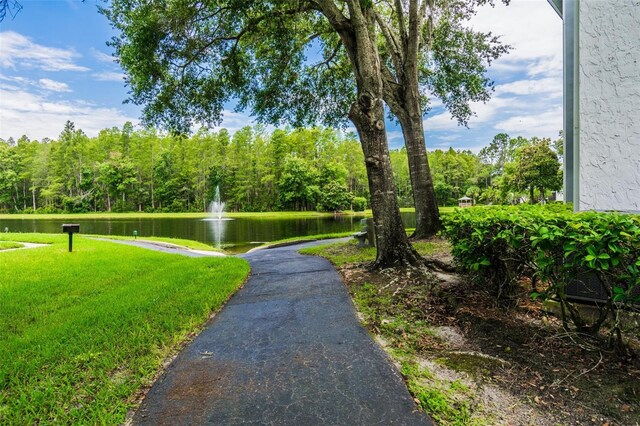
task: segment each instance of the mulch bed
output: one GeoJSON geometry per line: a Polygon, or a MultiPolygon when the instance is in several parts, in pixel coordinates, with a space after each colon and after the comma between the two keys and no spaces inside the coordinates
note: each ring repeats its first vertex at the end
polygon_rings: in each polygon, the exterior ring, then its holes
{"type": "MultiPolygon", "coordinates": [[[[364,324],[371,332],[383,336],[393,346],[403,348],[410,346],[418,355],[428,359],[438,359],[452,369],[468,373],[477,381],[487,381],[499,387],[518,399],[538,408],[554,424],[640,425],[640,362],[637,356],[621,357],[607,347],[605,339],[596,339],[564,331],[559,320],[543,310],[542,304],[531,299],[524,283],[514,308],[499,307],[491,297],[463,276],[453,274],[441,275],[437,278],[407,269],[390,269],[373,273],[367,270],[365,265],[348,265],[339,269],[349,289],[362,309],[362,302],[373,316],[368,314],[364,324]],[[405,318],[409,324],[425,320],[431,327],[455,331],[451,337],[422,333],[416,336],[401,330],[394,334],[385,329],[388,318],[405,318]],[[479,353],[505,362],[478,362],[478,358],[464,354],[479,353]],[[380,297],[367,297],[362,294],[365,283],[375,288],[380,297]]],[[[636,354],[640,354],[638,340],[630,343],[636,354]]]]}

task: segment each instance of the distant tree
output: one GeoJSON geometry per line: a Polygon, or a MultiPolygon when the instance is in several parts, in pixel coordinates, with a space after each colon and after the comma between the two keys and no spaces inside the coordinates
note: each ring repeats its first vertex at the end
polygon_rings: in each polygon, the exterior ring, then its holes
{"type": "Polygon", "coordinates": [[[564,154],[564,140],[563,131],[560,131],[559,134],[558,139],[554,140],[551,145],[554,150],[557,154],[560,162],[563,162],[564,154]]]}
{"type": "Polygon", "coordinates": [[[280,198],[282,206],[286,208],[298,210],[310,210],[314,208],[316,204],[319,191],[317,184],[317,172],[308,162],[303,159],[291,156],[288,156],[285,161],[284,168],[280,185],[280,198]]]}
{"type": "Polygon", "coordinates": [[[350,206],[353,200],[353,195],[349,193],[345,185],[339,182],[332,181],[322,187],[319,196],[318,204],[319,210],[326,211],[338,211],[346,209],[350,206]]]}
{"type": "Polygon", "coordinates": [[[347,171],[345,167],[335,162],[325,164],[320,168],[318,182],[319,189],[318,204],[319,209],[325,211],[337,211],[346,209],[350,206],[354,196],[349,192],[346,184],[347,176],[347,171]]]}
{"type": "Polygon", "coordinates": [[[18,166],[17,161],[18,159],[10,144],[4,141],[0,141],[0,205],[11,206],[10,211],[17,211],[18,209],[17,186],[19,182],[18,166]]]}
{"type": "Polygon", "coordinates": [[[404,146],[401,150],[394,150],[390,152],[394,178],[399,202],[402,207],[410,207],[415,205],[414,201],[413,190],[411,182],[411,175],[407,158],[407,151],[404,146]]]}
{"type": "Polygon", "coordinates": [[[457,151],[451,148],[445,151],[437,150],[431,152],[429,158],[434,177],[436,183],[435,188],[438,201],[440,205],[448,205],[455,204],[457,199],[466,194],[467,188],[471,186],[477,186],[479,172],[482,168],[478,157],[469,151],[457,151]]]}
{"type": "Polygon", "coordinates": [[[468,187],[466,191],[465,195],[474,199],[475,200],[477,200],[481,193],[480,187],[473,185],[469,187],[468,187]]]}
{"type": "Polygon", "coordinates": [[[494,176],[498,176],[503,173],[505,164],[515,161],[516,151],[521,147],[530,143],[526,138],[521,137],[511,138],[507,133],[500,133],[495,135],[491,143],[479,151],[479,156],[484,163],[493,166],[493,172],[494,176]]]}
{"type": "Polygon", "coordinates": [[[544,200],[545,196],[547,190],[557,190],[562,188],[562,177],[559,171],[561,165],[556,154],[550,147],[551,142],[550,139],[538,139],[534,138],[531,145],[525,146],[518,151],[514,179],[515,186],[519,189],[524,190],[529,190],[529,197],[532,204],[536,202],[534,195],[534,190],[538,189],[540,196],[540,200],[544,200]]]}

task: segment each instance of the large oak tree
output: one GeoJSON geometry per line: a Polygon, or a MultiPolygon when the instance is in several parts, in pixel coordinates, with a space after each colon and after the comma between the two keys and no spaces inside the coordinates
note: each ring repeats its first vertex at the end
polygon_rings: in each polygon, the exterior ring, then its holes
{"type": "Polygon", "coordinates": [[[121,34],[112,41],[122,66],[127,73],[133,102],[144,106],[144,121],[187,132],[195,123],[214,124],[220,122],[225,102],[236,96],[240,108],[248,107],[261,120],[273,122],[284,120],[297,124],[319,120],[331,124],[349,118],[358,131],[366,164],[376,235],[377,255],[374,267],[384,267],[400,264],[418,264],[419,257],[409,244],[401,221],[390,162],[385,128],[383,96],[384,87],[376,27],[376,11],[371,0],[245,1],[235,0],[217,1],[173,0],[169,1],[115,0],[104,12],[121,34]],[[320,48],[322,59],[318,64],[307,59],[309,49],[320,48]],[[337,54],[343,48],[346,55],[337,54]]]}

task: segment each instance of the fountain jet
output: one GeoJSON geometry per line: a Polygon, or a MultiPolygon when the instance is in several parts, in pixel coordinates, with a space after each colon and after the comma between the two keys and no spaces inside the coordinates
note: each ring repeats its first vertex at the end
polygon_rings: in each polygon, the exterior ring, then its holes
{"type": "Polygon", "coordinates": [[[210,209],[211,214],[213,219],[222,220],[223,210],[224,212],[225,203],[221,201],[220,195],[220,191],[219,186],[216,186],[215,197],[211,204],[210,209]]]}

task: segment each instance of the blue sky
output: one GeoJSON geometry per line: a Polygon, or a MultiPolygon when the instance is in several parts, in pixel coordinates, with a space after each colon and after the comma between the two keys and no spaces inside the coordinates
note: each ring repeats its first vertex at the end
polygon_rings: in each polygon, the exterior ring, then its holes
{"type": "MultiPolygon", "coordinates": [[[[105,43],[114,34],[105,18],[97,12],[97,0],[20,0],[23,8],[15,18],[7,17],[0,25],[0,138],[19,137],[24,134],[32,139],[57,138],[67,120],[73,121],[90,136],[95,136],[103,128],[122,125],[127,121],[138,122],[139,108],[122,102],[127,96],[122,71],[111,57],[111,50],[105,43]]],[[[457,125],[437,101],[433,102],[434,107],[424,121],[428,149],[447,148],[478,150],[489,143],[495,134],[501,132],[528,137],[535,136],[556,138],[562,126],[562,22],[545,0],[512,0],[510,6],[499,5],[481,10],[471,23],[474,28],[499,35],[514,48],[509,54],[494,63],[489,74],[496,84],[496,90],[491,101],[471,107],[477,115],[470,120],[468,129],[457,125]]],[[[227,111],[222,126],[234,131],[253,122],[247,114],[227,111]]],[[[396,125],[388,123],[389,146],[396,148],[403,145],[401,131],[396,125]]]]}

